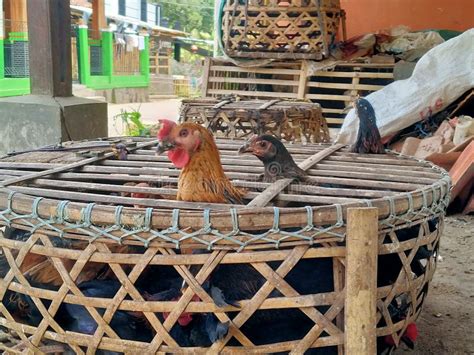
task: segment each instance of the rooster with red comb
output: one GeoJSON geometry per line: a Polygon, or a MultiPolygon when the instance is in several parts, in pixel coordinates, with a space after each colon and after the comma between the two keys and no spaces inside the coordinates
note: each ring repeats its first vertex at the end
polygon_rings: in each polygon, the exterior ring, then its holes
{"type": "Polygon", "coordinates": [[[158,133],[160,144],[157,149],[159,154],[166,151],[171,162],[178,168],[182,169],[178,182],[177,200],[193,202],[224,203],[242,204],[243,192],[232,185],[223,170],[218,149],[213,137],[207,129],[195,123],[187,123],[177,124],[171,120],[160,119],[161,127],[158,133]]]}

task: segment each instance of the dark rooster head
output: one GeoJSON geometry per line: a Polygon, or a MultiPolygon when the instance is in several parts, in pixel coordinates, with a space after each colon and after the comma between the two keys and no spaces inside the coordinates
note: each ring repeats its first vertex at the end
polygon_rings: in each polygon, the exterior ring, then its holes
{"type": "Polygon", "coordinates": [[[263,162],[272,161],[283,155],[287,158],[293,160],[285,147],[282,142],[275,137],[267,134],[263,134],[265,135],[254,136],[247,141],[243,146],[241,146],[238,152],[241,154],[249,153],[254,155],[263,162]]]}
{"type": "Polygon", "coordinates": [[[256,136],[249,139],[239,150],[239,154],[249,153],[254,155],[263,162],[265,171],[264,169],[263,182],[273,182],[278,179],[285,178],[289,178],[299,180],[304,180],[306,174],[303,170],[299,168],[286,148],[278,138],[267,134],[256,136]]]}
{"type": "Polygon", "coordinates": [[[372,124],[376,125],[376,119],[375,112],[372,106],[369,101],[363,98],[360,98],[355,101],[354,106],[356,110],[357,115],[360,119],[361,115],[364,120],[364,121],[368,121],[372,124]]]}
{"type": "Polygon", "coordinates": [[[113,147],[113,151],[115,155],[116,159],[121,160],[127,160],[127,159],[129,152],[125,144],[121,143],[118,144],[117,144],[113,147]]]}
{"type": "Polygon", "coordinates": [[[364,154],[383,154],[385,151],[376,122],[375,112],[372,106],[368,100],[361,98],[356,100],[355,104],[356,113],[359,119],[359,127],[357,140],[351,150],[352,152],[364,154]]]}
{"type": "Polygon", "coordinates": [[[158,155],[168,150],[168,157],[177,168],[184,168],[189,162],[194,155],[200,151],[203,145],[208,144],[215,145],[213,138],[209,132],[203,127],[197,124],[188,122],[186,123],[178,124],[172,121],[165,119],[159,120],[161,127],[157,135],[160,143],[157,149],[158,155]]]}

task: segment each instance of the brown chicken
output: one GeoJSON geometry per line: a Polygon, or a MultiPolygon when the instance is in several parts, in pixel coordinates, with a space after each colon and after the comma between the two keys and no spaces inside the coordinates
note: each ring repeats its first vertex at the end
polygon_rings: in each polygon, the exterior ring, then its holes
{"type": "Polygon", "coordinates": [[[219,152],[213,137],[206,128],[194,123],[177,124],[169,120],[160,120],[161,126],[158,136],[160,142],[158,153],[168,152],[168,157],[175,166],[182,169],[178,182],[177,200],[197,202],[242,204],[243,192],[232,185],[226,176],[222,167],[219,152]]]}

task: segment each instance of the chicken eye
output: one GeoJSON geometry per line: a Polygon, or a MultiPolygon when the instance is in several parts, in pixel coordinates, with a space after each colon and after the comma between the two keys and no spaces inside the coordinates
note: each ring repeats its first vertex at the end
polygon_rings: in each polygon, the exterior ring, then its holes
{"type": "Polygon", "coordinates": [[[182,129],[179,134],[180,137],[186,137],[188,134],[188,130],[186,129],[182,129]]]}
{"type": "Polygon", "coordinates": [[[259,143],[260,147],[265,148],[266,146],[266,142],[262,141],[259,143]]]}

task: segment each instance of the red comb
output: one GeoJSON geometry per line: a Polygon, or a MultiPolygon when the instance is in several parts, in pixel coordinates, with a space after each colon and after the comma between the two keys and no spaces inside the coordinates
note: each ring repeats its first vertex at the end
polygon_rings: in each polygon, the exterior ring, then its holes
{"type": "Polygon", "coordinates": [[[418,336],[418,332],[417,327],[415,323],[412,323],[407,326],[407,327],[405,335],[412,341],[415,342],[418,336]]]}
{"type": "Polygon", "coordinates": [[[169,135],[171,131],[176,125],[176,123],[170,120],[166,119],[160,119],[159,121],[161,124],[161,128],[157,134],[158,139],[161,140],[162,140],[169,135]]]}

